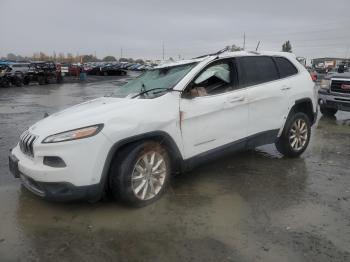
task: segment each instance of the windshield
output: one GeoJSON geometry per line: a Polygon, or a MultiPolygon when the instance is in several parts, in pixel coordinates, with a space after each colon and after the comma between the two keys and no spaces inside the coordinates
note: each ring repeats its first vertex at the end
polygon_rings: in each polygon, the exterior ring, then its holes
{"type": "Polygon", "coordinates": [[[177,65],[175,66],[149,70],[144,73],[135,79],[127,83],[116,90],[113,94],[113,96],[118,97],[132,97],[142,92],[152,89],[157,89],[146,93],[146,94],[140,98],[153,98],[163,94],[162,89],[166,90],[172,88],[198,63],[189,63],[191,64],[177,65]]]}

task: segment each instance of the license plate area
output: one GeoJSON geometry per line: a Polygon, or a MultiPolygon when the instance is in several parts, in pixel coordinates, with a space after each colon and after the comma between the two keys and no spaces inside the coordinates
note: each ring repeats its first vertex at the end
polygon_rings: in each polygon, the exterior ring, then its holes
{"type": "Polygon", "coordinates": [[[15,178],[19,178],[20,176],[19,167],[18,169],[18,164],[19,160],[13,155],[10,155],[9,158],[9,167],[10,171],[13,175],[15,178]]]}

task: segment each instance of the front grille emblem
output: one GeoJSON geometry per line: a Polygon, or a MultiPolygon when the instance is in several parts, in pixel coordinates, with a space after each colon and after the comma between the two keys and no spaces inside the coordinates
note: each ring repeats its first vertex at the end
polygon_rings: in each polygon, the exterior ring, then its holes
{"type": "Polygon", "coordinates": [[[350,90],[350,84],[342,84],[341,87],[341,89],[346,90],[350,90]]]}

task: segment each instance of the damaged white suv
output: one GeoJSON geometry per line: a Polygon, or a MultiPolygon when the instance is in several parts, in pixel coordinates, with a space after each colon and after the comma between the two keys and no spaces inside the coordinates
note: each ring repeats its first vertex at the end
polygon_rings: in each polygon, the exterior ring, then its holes
{"type": "Polygon", "coordinates": [[[132,81],[116,89],[114,95],[93,100],[72,107],[47,117],[33,125],[21,135],[18,145],[12,149],[9,157],[10,169],[15,177],[19,177],[26,188],[37,195],[53,200],[70,200],[83,198],[96,202],[107,190],[114,197],[136,206],[145,205],[159,198],[166,188],[171,174],[183,172],[198,164],[221,155],[247,148],[252,148],[265,144],[275,143],[278,150],[284,155],[290,157],[298,157],[308,146],[311,133],[310,128],[316,118],[317,106],[314,85],[307,70],[290,53],[264,52],[226,52],[164,65],[148,71],[132,81]]]}

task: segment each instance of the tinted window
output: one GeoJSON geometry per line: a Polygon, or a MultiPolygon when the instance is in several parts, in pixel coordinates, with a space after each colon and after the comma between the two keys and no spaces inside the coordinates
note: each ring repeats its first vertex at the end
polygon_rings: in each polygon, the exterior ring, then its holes
{"type": "Polygon", "coordinates": [[[297,70],[293,64],[285,58],[280,57],[276,57],[275,59],[279,72],[281,78],[282,78],[297,74],[298,71],[297,70]]]}
{"type": "Polygon", "coordinates": [[[239,83],[241,87],[244,87],[254,85],[279,79],[279,76],[274,62],[271,57],[260,57],[243,57],[239,58],[239,83]]]}

